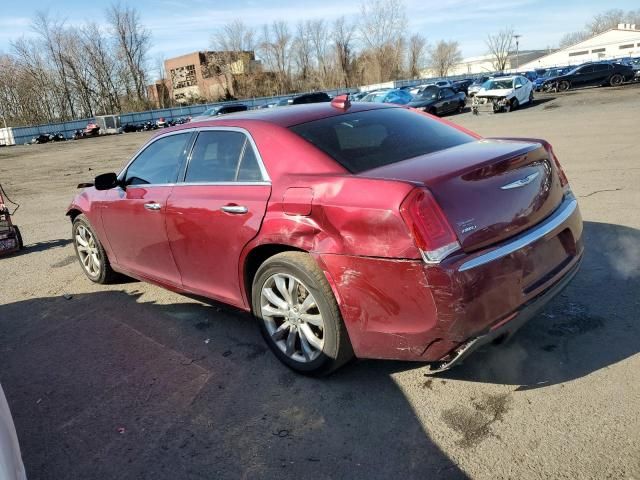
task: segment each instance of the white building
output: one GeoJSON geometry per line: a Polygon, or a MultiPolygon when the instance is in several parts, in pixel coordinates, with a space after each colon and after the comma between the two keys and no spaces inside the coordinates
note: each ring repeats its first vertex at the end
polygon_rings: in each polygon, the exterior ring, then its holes
{"type": "Polygon", "coordinates": [[[556,66],[576,65],[591,61],[640,56],[640,30],[635,25],[625,24],[619,24],[617,28],[611,29],[581,42],[559,50],[522,65],[520,70],[532,70],[538,68],[544,68],[556,66]]]}

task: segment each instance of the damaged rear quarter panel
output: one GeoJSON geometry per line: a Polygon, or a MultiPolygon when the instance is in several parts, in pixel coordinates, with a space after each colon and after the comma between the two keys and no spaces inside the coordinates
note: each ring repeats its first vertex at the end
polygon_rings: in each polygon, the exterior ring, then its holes
{"type": "Polygon", "coordinates": [[[433,297],[424,273],[423,264],[420,260],[388,259],[327,254],[316,256],[330,278],[334,288],[338,291],[342,314],[356,355],[361,358],[376,358],[410,360],[420,359],[425,350],[437,337],[437,314],[433,297]]]}

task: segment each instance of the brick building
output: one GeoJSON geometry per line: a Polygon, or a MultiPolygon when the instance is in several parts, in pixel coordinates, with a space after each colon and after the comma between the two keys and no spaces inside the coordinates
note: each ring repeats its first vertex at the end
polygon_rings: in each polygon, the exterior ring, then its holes
{"type": "Polygon", "coordinates": [[[174,101],[178,103],[192,103],[200,101],[215,101],[221,98],[234,95],[233,81],[235,76],[246,74],[248,71],[257,69],[260,65],[255,59],[255,55],[253,51],[231,52],[200,51],[165,60],[164,65],[167,75],[167,88],[174,101]]]}

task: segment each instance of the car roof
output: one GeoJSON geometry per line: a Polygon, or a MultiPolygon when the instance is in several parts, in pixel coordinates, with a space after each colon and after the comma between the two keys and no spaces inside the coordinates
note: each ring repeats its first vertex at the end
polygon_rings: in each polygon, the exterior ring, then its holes
{"type": "Polygon", "coordinates": [[[196,122],[199,127],[206,126],[213,126],[232,120],[239,124],[245,121],[261,121],[277,125],[285,128],[303,123],[344,114],[386,108],[397,108],[401,106],[391,104],[360,102],[352,103],[349,108],[345,109],[332,106],[331,102],[316,103],[295,105],[280,108],[264,109],[259,109],[232,113],[227,115],[185,124],[180,126],[187,129],[189,125],[193,126],[196,122]]]}

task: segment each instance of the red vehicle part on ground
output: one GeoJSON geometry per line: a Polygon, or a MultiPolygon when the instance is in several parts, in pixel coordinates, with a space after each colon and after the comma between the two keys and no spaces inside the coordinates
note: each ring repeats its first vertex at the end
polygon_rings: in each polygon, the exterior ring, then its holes
{"type": "Polygon", "coordinates": [[[450,368],[480,345],[515,331],[565,286],[576,273],[583,254],[582,221],[575,197],[549,143],[535,139],[486,139],[449,122],[406,107],[353,103],[341,96],[330,103],[245,112],[167,129],[149,141],[119,175],[111,174],[96,178],[96,187],[86,188],[74,199],[67,212],[75,222],[76,249],[86,272],[93,281],[101,281],[104,264],[119,272],[169,288],[229,303],[262,319],[266,341],[283,362],[298,370],[309,372],[337,367],[350,355],[338,352],[331,335],[342,338],[327,321],[334,300],[349,338],[345,348],[361,358],[397,359],[433,362],[434,370],[450,368]],[[284,252],[299,252],[289,261],[276,262],[284,252]],[[174,152],[175,164],[165,161],[167,147],[174,152]],[[323,274],[321,280],[306,273],[315,269],[323,274]],[[90,270],[94,253],[99,272],[90,270]]]}

